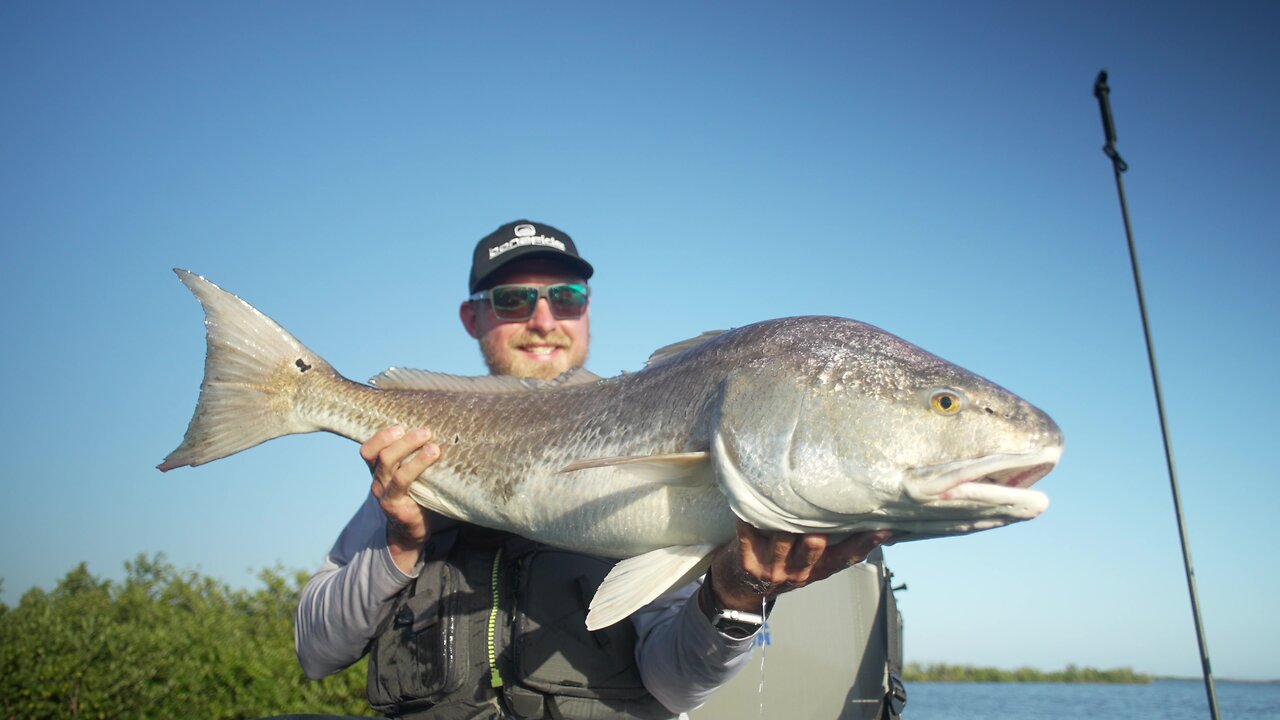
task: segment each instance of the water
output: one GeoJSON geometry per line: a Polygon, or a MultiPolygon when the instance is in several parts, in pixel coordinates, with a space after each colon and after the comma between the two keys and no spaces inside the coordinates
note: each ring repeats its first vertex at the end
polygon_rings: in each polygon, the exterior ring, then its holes
{"type": "MultiPolygon", "coordinates": [[[[1016,718],[1028,720],[1064,720],[1078,718],[1123,718],[1129,720],[1208,720],[1210,716],[1204,683],[1199,680],[1163,680],[1144,685],[1021,683],[907,683],[909,698],[903,720],[973,720],[991,718],[1016,718]]],[[[1216,681],[1220,717],[1224,720],[1280,720],[1280,683],[1249,683],[1216,681]]]]}

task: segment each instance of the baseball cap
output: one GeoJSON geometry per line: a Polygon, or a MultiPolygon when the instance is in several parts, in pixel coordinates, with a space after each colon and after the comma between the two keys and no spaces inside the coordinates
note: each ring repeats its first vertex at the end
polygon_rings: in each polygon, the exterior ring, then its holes
{"type": "Polygon", "coordinates": [[[470,277],[470,292],[475,293],[482,288],[485,280],[499,269],[513,260],[531,257],[542,257],[562,263],[587,280],[593,275],[593,267],[580,257],[574,243],[568,234],[551,226],[522,219],[505,224],[480,240],[475,249],[470,277]]]}

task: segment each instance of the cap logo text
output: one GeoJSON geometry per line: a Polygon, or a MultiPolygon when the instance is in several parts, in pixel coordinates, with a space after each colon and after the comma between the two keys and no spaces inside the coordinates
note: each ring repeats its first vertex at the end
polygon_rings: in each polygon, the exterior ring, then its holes
{"type": "Polygon", "coordinates": [[[520,247],[532,245],[549,247],[564,252],[566,248],[564,243],[554,237],[539,235],[535,227],[529,224],[520,224],[513,229],[516,237],[489,249],[489,259],[491,260],[510,250],[520,247]]]}

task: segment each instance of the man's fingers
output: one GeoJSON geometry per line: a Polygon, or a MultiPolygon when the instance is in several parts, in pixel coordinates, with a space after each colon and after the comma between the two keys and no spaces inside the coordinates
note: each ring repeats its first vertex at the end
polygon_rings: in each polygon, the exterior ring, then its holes
{"type": "Polygon", "coordinates": [[[863,561],[870,552],[890,538],[893,532],[885,530],[856,533],[837,543],[832,543],[827,535],[819,533],[797,534],[782,532],[765,533],[740,520],[737,526],[737,541],[715,557],[725,566],[714,573],[717,594],[722,599],[731,596],[740,601],[747,597],[772,596],[822,580],[849,566],[863,561]]]}
{"type": "Polygon", "coordinates": [[[774,550],[773,539],[771,535],[765,534],[749,524],[739,519],[737,523],[737,531],[740,562],[741,568],[749,574],[763,578],[767,576],[773,562],[774,550]]]}
{"type": "Polygon", "coordinates": [[[361,445],[360,452],[361,456],[371,468],[382,452],[388,445],[402,437],[405,433],[405,428],[397,425],[380,430],[371,438],[361,445]]]}
{"type": "Polygon", "coordinates": [[[890,539],[893,533],[888,530],[877,530],[858,534],[846,540],[850,547],[850,551],[856,545],[856,550],[851,551],[848,564],[855,564],[864,560],[874,549],[890,539]]]}
{"type": "Polygon", "coordinates": [[[807,534],[800,537],[800,541],[794,544],[789,560],[788,570],[791,572],[807,574],[810,569],[815,566],[828,548],[828,537],[823,534],[807,534]]]}
{"type": "Polygon", "coordinates": [[[821,577],[826,577],[846,567],[860,563],[876,548],[892,537],[892,532],[888,530],[879,530],[860,533],[856,533],[842,541],[829,547],[823,555],[815,574],[821,577]]]}
{"type": "Polygon", "coordinates": [[[432,434],[428,429],[420,428],[410,430],[397,426],[379,431],[376,435],[361,446],[361,455],[369,465],[373,476],[372,493],[384,503],[397,500],[406,495],[410,484],[424,471],[440,457],[439,447],[432,442],[432,434]]]}
{"type": "Polygon", "coordinates": [[[779,582],[787,580],[789,561],[796,536],[790,533],[780,531],[773,534],[768,552],[767,569],[769,574],[768,579],[774,582],[779,582]]]}
{"type": "Polygon", "coordinates": [[[417,428],[403,432],[401,436],[383,447],[377,454],[375,471],[388,474],[383,480],[385,482],[390,480],[390,473],[394,473],[401,464],[411,455],[432,439],[432,435],[430,431],[424,428],[417,428]]]}
{"type": "Polygon", "coordinates": [[[407,493],[408,487],[429,467],[439,458],[440,453],[439,446],[432,442],[421,447],[409,457],[401,462],[388,489],[394,494],[400,494],[407,493]]]}

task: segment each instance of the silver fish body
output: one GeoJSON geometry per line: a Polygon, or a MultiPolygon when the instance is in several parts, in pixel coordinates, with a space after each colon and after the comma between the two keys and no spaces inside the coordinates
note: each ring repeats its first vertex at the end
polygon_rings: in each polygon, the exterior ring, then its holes
{"type": "Polygon", "coordinates": [[[873,326],[839,317],[797,317],[766,321],[672,345],[656,352],[642,371],[605,379],[580,369],[552,382],[495,377],[463,377],[413,370],[391,369],[364,385],[346,379],[269,318],[201,277],[179,270],[179,276],[205,306],[209,345],[200,401],[182,444],[159,465],[162,470],[208,462],[285,434],[327,431],[361,442],[389,425],[430,427],[441,445],[441,459],[415,482],[411,493],[420,504],[450,517],[590,554],[632,559],[620,564],[597,596],[595,627],[614,622],[661,592],[702,572],[712,549],[733,537],[735,516],[765,530],[836,533],[893,529],[895,541],[969,533],[1035,517],[1048,506],[1044,494],[1027,488],[1054,468],[1062,451],[1062,432],[1047,415],[1007,390],[873,326]]]}

